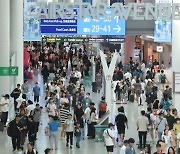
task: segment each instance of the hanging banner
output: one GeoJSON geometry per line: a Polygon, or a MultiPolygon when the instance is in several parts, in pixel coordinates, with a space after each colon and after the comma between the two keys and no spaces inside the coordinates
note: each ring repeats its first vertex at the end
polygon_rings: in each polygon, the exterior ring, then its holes
{"type": "Polygon", "coordinates": [[[43,2],[43,0],[24,0],[24,41],[41,41],[40,25],[39,18],[36,16],[32,16],[32,15],[37,13],[39,8],[40,7],[36,6],[38,2],[43,2]]]}
{"type": "Polygon", "coordinates": [[[169,20],[165,20],[157,19],[159,20],[155,21],[154,37],[154,42],[171,42],[172,25],[172,22],[169,20]]]}

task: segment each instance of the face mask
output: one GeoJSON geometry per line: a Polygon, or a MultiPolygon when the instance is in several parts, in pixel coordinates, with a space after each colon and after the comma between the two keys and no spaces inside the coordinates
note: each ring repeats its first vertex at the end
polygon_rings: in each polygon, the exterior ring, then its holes
{"type": "Polygon", "coordinates": [[[24,152],[21,151],[17,152],[17,154],[24,154],[22,153],[24,152]]]}

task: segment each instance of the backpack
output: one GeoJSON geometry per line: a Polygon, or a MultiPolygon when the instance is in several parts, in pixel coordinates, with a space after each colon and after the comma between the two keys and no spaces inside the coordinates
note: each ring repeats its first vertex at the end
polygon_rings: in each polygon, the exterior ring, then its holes
{"type": "Polygon", "coordinates": [[[107,106],[105,102],[101,102],[100,109],[100,111],[105,112],[106,112],[107,106]]]}
{"type": "Polygon", "coordinates": [[[150,127],[153,123],[149,112],[148,114],[146,114],[147,119],[148,118],[149,123],[150,127]]]}
{"type": "Polygon", "coordinates": [[[165,74],[163,75],[161,75],[161,83],[166,83],[166,78],[165,74]]]}

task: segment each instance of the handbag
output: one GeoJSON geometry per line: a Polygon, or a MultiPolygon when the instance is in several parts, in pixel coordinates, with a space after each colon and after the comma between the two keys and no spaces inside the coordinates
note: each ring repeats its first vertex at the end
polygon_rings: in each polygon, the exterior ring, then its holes
{"type": "Polygon", "coordinates": [[[50,136],[50,133],[48,125],[45,129],[45,134],[46,136],[50,136]]]}
{"type": "Polygon", "coordinates": [[[10,137],[12,137],[12,132],[10,127],[7,127],[7,135],[10,137]]]}

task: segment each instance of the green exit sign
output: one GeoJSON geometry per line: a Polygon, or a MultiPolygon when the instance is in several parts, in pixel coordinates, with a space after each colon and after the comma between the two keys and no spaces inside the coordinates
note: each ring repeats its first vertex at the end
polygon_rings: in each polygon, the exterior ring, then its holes
{"type": "Polygon", "coordinates": [[[0,76],[18,76],[18,67],[0,67],[0,76]]]}

